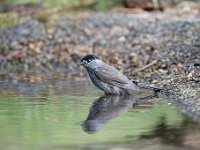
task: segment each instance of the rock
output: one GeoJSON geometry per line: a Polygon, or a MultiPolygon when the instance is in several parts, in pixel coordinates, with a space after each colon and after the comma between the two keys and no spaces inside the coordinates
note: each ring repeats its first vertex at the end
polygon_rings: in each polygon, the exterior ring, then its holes
{"type": "Polygon", "coordinates": [[[149,9],[147,10],[151,9],[154,9],[156,7],[152,0],[124,0],[124,3],[126,7],[131,8],[136,8],[149,9]]]}
{"type": "Polygon", "coordinates": [[[29,43],[28,45],[29,49],[34,50],[35,49],[35,45],[33,43],[29,43]]]}
{"type": "Polygon", "coordinates": [[[186,1],[184,0],[124,0],[124,3],[127,8],[141,8],[147,10],[161,9],[161,10],[165,8],[172,7],[173,7],[180,3],[186,1]]]}

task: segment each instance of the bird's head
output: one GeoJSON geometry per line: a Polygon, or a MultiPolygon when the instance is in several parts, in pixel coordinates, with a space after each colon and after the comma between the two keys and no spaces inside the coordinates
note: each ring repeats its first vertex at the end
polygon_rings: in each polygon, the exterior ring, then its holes
{"type": "Polygon", "coordinates": [[[87,69],[94,69],[101,66],[102,62],[99,57],[98,57],[94,55],[91,54],[87,55],[84,57],[82,59],[80,63],[80,64],[86,68],[87,69]]]}

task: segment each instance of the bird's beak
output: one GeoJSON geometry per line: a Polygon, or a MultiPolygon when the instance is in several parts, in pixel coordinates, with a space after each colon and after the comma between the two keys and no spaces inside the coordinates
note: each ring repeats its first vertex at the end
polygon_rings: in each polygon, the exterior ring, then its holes
{"type": "Polygon", "coordinates": [[[85,61],[83,61],[79,63],[82,67],[85,63],[85,61]]]}

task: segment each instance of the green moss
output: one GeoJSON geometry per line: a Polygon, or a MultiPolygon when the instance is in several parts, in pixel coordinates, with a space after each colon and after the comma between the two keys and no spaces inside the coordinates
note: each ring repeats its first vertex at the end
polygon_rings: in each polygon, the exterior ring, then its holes
{"type": "MultiPolygon", "coordinates": [[[[10,5],[14,5],[24,3],[38,3],[41,1],[39,0],[4,0],[6,4],[10,5]]],[[[45,1],[46,1],[47,0],[45,0],[45,1]]]]}
{"type": "Polygon", "coordinates": [[[122,5],[123,4],[123,0],[97,0],[97,2],[96,9],[101,10],[105,10],[118,5],[122,5]]]}
{"type": "Polygon", "coordinates": [[[4,13],[0,14],[0,28],[12,28],[16,26],[19,22],[19,20],[17,16],[18,15],[12,14],[8,13],[10,14],[2,14],[4,13]]]}
{"type": "Polygon", "coordinates": [[[0,45],[0,50],[1,48],[0,55],[4,56],[8,54],[10,51],[9,47],[5,45],[0,45]]]}
{"type": "MultiPolygon", "coordinates": [[[[48,8],[62,7],[66,7],[70,8],[77,4],[78,3],[85,3],[93,1],[96,1],[96,4],[90,7],[89,5],[88,9],[99,10],[104,10],[108,9],[117,5],[121,5],[123,4],[123,0],[43,0],[41,4],[48,8]]],[[[5,0],[5,3],[11,5],[13,5],[25,3],[33,3],[31,4],[41,3],[41,1],[39,0],[5,0]]],[[[81,7],[77,9],[83,9],[81,7]]],[[[76,7],[75,9],[77,10],[76,7]]]]}
{"type": "Polygon", "coordinates": [[[40,14],[39,16],[38,14],[37,20],[43,23],[47,23],[49,19],[49,16],[46,14],[40,14]]]}

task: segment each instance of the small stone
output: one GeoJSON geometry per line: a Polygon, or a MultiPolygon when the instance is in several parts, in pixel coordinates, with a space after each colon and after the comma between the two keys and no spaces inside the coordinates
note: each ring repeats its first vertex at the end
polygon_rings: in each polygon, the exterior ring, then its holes
{"type": "Polygon", "coordinates": [[[28,47],[30,47],[28,48],[32,50],[36,47],[35,46],[33,43],[29,43],[28,47]]]}
{"type": "Polygon", "coordinates": [[[200,99],[199,97],[196,101],[200,103],[200,99]]]}
{"type": "Polygon", "coordinates": [[[119,42],[123,42],[127,39],[123,36],[122,35],[119,39],[118,38],[119,42]]]}
{"type": "Polygon", "coordinates": [[[190,73],[186,76],[190,79],[192,79],[193,75],[194,74],[190,73]]]}
{"type": "Polygon", "coordinates": [[[41,53],[41,49],[37,47],[37,48],[34,49],[34,53],[35,51],[38,55],[39,54],[41,53]]]}

